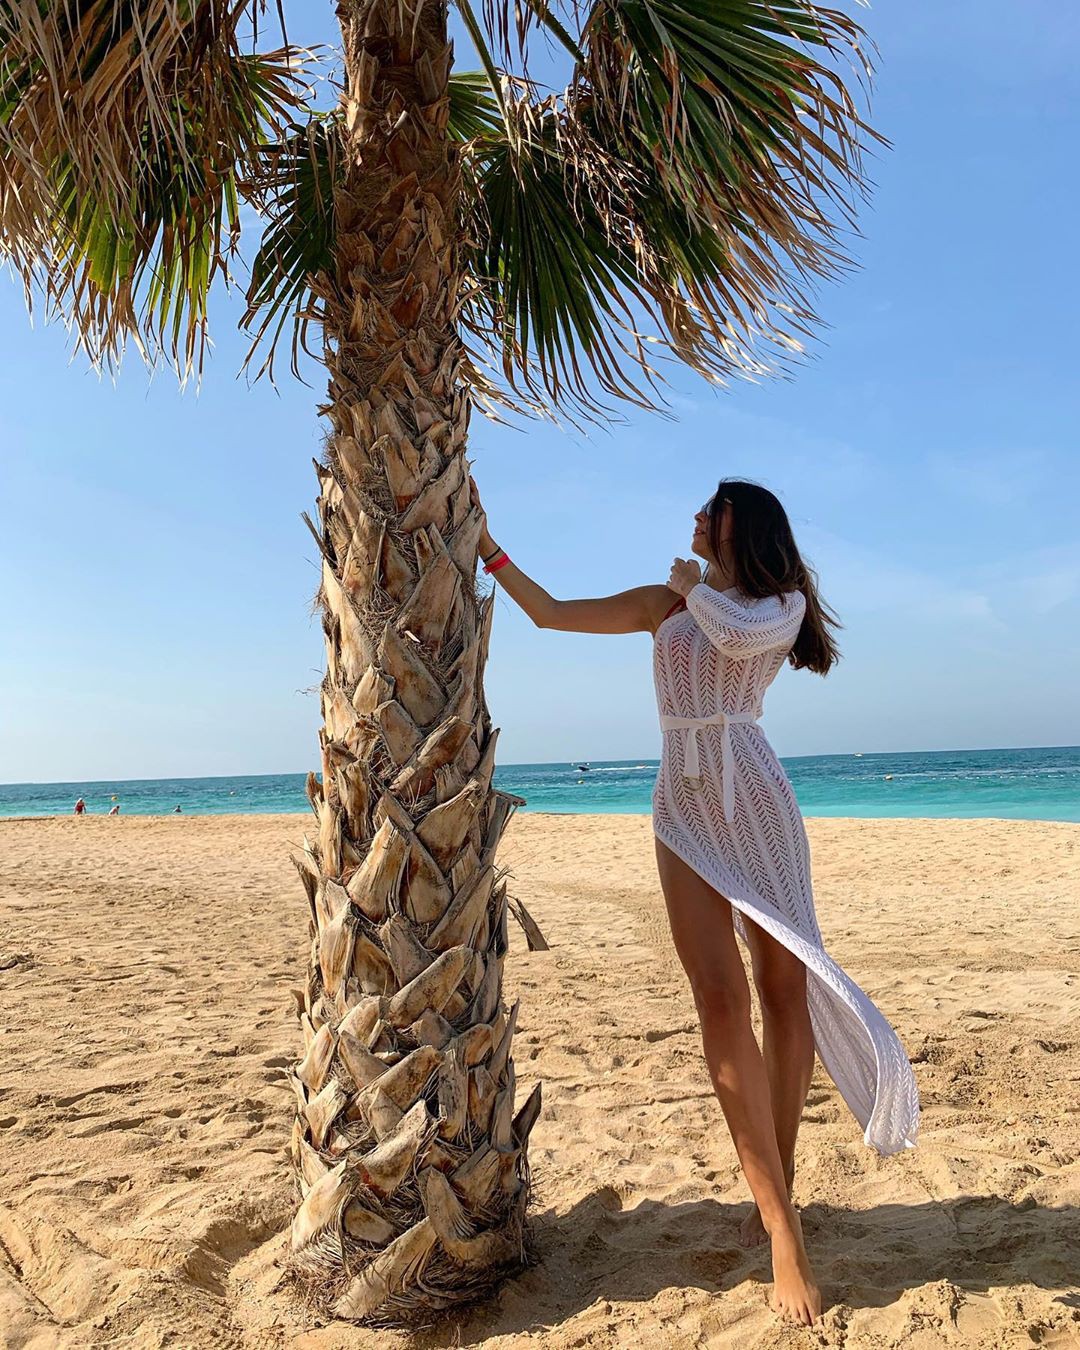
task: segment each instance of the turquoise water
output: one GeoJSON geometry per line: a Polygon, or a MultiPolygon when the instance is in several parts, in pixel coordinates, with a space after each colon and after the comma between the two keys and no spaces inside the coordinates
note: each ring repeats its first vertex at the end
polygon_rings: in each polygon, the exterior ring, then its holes
{"type": "MultiPolygon", "coordinates": [[[[804,813],[810,816],[904,817],[984,817],[1080,821],[1080,747],[864,754],[789,758],[783,761],[804,813]]],[[[239,777],[0,785],[0,817],[70,814],[77,796],[83,796],[91,814],[106,814],[115,795],[125,815],[170,814],[178,804],[184,814],[283,813],[309,810],[303,790],[305,774],[239,777]]],[[[567,813],[648,813],[657,761],[595,762],[586,772],[568,764],[506,765],[496,770],[496,786],[528,799],[527,810],[567,813]]]]}

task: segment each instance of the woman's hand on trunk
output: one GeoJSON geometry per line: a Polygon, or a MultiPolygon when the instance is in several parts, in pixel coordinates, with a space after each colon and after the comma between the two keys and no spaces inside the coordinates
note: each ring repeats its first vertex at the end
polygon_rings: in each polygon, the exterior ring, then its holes
{"type": "Polygon", "coordinates": [[[481,529],[478,544],[481,557],[486,558],[496,551],[497,547],[489,531],[486,514],[480,498],[479,491],[474,479],[470,474],[469,478],[470,496],[471,503],[481,512],[481,529]]]}

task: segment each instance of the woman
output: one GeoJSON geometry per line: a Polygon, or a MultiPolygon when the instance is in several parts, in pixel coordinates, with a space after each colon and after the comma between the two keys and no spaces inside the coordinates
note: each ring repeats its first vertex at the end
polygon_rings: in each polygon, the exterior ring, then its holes
{"type": "Polygon", "coordinates": [[[773,1306],[786,1317],[810,1325],[820,1315],[821,1303],[791,1198],[797,1134],[812,1075],[815,1050],[875,1149],[886,1155],[915,1144],[919,1102],[910,1065],[895,1034],[873,1003],[825,952],[814,912],[807,838],[791,785],[758,723],[763,693],[785,663],[825,675],[838,658],[833,619],[818,597],[814,578],[800,557],[785,511],[774,495],[754,483],[725,479],[696,517],[691,549],[708,564],[704,579],[698,563],[676,558],[667,585],[642,586],[606,598],[558,601],[516,567],[490,536],[485,516],[479,545],[486,568],[539,627],[594,633],[652,632],[654,674],[663,738],[662,759],[652,800],[657,862],[676,950],[691,982],[711,1077],[756,1204],[740,1230],[744,1245],[770,1242],[774,1277],[773,1306]],[[748,946],[763,1019],[763,1048],[752,1033],[750,996],[735,934],[748,946]]]}

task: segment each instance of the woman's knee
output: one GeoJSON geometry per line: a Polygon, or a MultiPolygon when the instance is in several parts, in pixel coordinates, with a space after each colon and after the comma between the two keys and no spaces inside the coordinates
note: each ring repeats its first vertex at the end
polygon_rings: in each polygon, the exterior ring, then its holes
{"type": "Polygon", "coordinates": [[[724,978],[711,971],[696,973],[691,971],[689,975],[692,993],[699,1016],[703,1022],[707,1021],[714,1025],[718,1023],[733,1026],[740,1024],[750,1025],[750,997],[745,978],[737,980],[724,978]]]}
{"type": "Polygon", "coordinates": [[[776,1020],[801,1020],[808,1017],[806,994],[806,971],[801,962],[794,961],[777,968],[755,971],[754,979],[763,1016],[776,1020]]]}

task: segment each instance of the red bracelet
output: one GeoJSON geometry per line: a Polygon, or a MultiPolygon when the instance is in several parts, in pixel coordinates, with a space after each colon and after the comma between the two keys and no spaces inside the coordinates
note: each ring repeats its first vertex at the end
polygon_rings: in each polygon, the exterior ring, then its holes
{"type": "Polygon", "coordinates": [[[483,569],[484,573],[491,573],[506,565],[511,561],[508,555],[503,551],[498,555],[494,561],[485,565],[483,569]]]}

